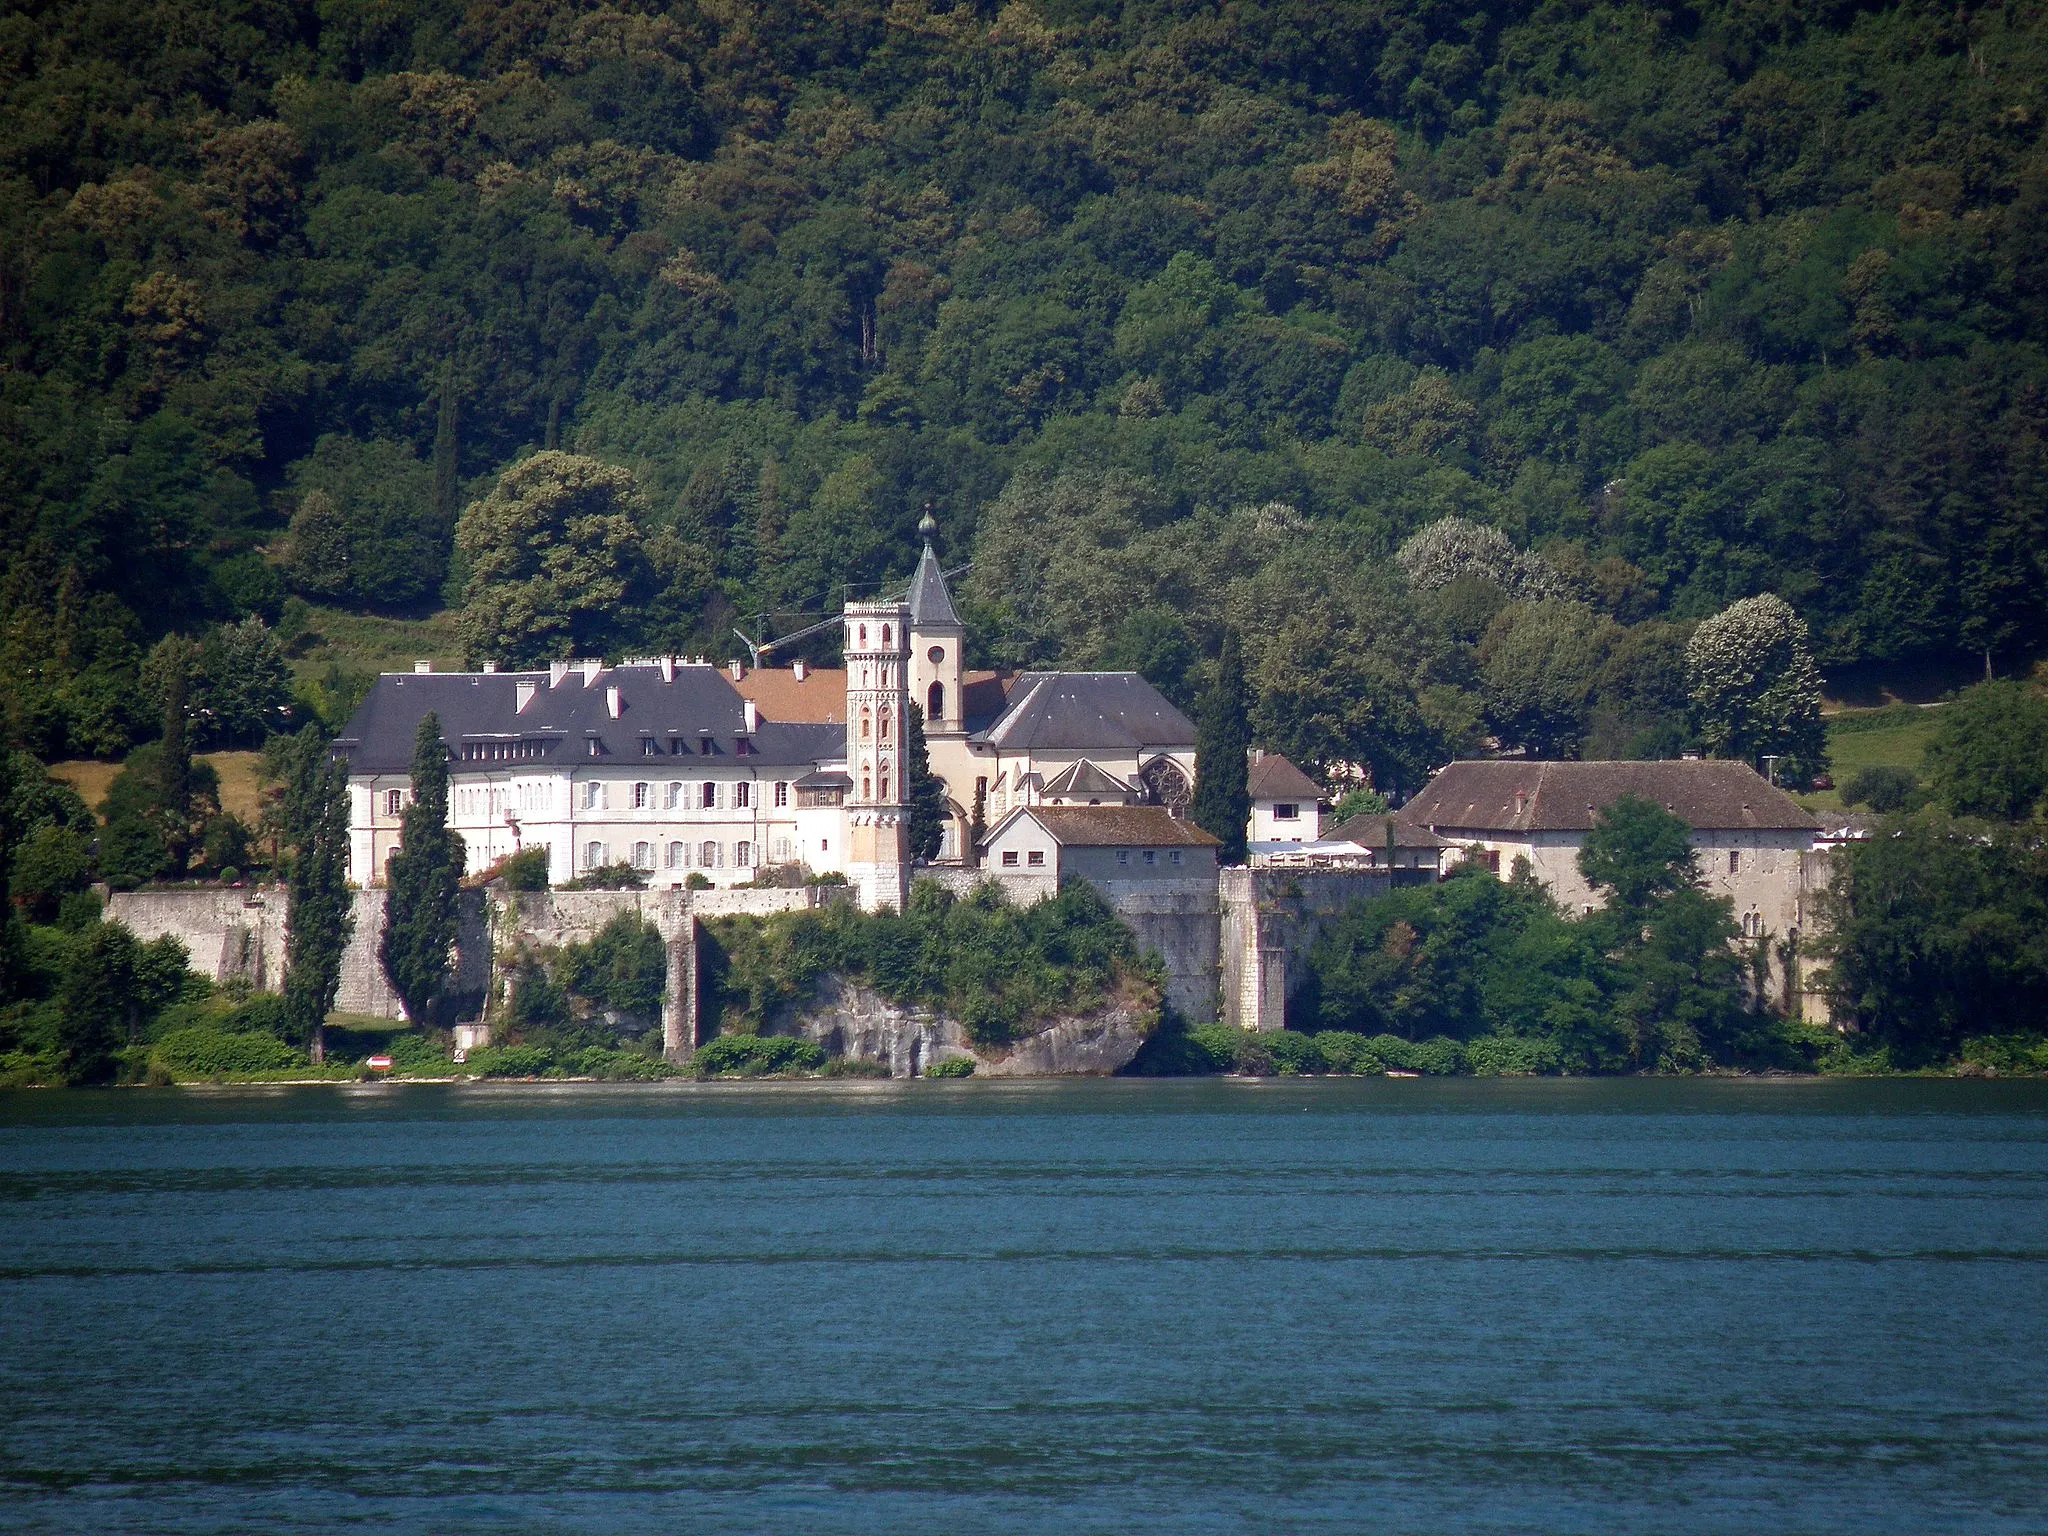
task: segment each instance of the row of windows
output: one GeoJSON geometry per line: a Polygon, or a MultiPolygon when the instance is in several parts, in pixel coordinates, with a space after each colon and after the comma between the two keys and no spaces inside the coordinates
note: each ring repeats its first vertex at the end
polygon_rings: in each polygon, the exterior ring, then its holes
{"type": "MultiPolygon", "coordinates": [[[[1046,863],[1043,850],[1026,850],[1023,861],[1023,867],[1042,868],[1046,863]]],[[[1002,852],[1000,860],[1002,868],[1019,868],[1019,853],[1015,849],[1002,852]]],[[[1140,861],[1143,865],[1152,866],[1158,864],[1159,850],[1142,850],[1140,861]]],[[[1131,849],[1117,850],[1117,864],[1128,867],[1132,859],[1131,849]]],[[[1179,866],[1183,861],[1182,852],[1178,850],[1167,850],[1168,863],[1179,866]]]]}
{"type": "MultiPolygon", "coordinates": [[[[724,755],[716,740],[709,736],[700,737],[694,749],[688,739],[680,736],[669,736],[665,755],[676,756],[700,755],[705,756],[724,755]]],[[[660,740],[653,737],[640,737],[640,745],[642,757],[657,757],[665,754],[660,740]]],[[[743,735],[734,739],[734,753],[741,756],[758,755],[751,738],[743,735]]],[[[601,742],[596,738],[591,738],[591,756],[601,755],[601,742]]]]}
{"type": "Polygon", "coordinates": [[[460,750],[461,760],[473,762],[530,760],[546,756],[558,743],[551,740],[519,740],[509,741],[464,743],[460,750]]]}
{"type": "MultiPolygon", "coordinates": [[[[633,810],[655,809],[658,801],[663,809],[750,809],[755,804],[752,781],[703,781],[692,788],[679,780],[660,786],[641,781],[626,787],[626,800],[633,810]]],[[[502,792],[495,789],[458,790],[455,805],[460,814],[471,815],[486,811],[494,816],[502,803],[502,792]]],[[[583,810],[609,809],[612,798],[610,785],[594,781],[583,784],[580,805],[583,810]]],[[[406,790],[391,789],[384,792],[384,809],[386,816],[399,817],[408,801],[406,790]]],[[[769,788],[769,800],[776,809],[790,805],[790,783],[776,780],[769,788]]],[[[518,795],[522,808],[533,809],[532,785],[520,785],[518,795]]]]}
{"type": "MultiPolygon", "coordinates": [[[[691,786],[676,780],[661,786],[642,781],[624,787],[626,804],[633,810],[656,809],[658,799],[661,809],[748,809],[754,806],[754,785],[749,781],[703,781],[691,786]]],[[[583,784],[581,808],[587,810],[610,808],[612,785],[593,781],[583,784]]],[[[776,781],[769,790],[773,807],[779,808],[788,806],[790,786],[787,781],[776,781]]]]}
{"type": "MultiPolygon", "coordinates": [[[[661,852],[664,867],[670,869],[713,869],[727,867],[727,845],[708,840],[697,844],[677,840],[669,842],[661,852]]],[[[649,840],[631,844],[627,861],[636,869],[650,872],[656,868],[657,845],[649,840]]],[[[584,869],[596,869],[612,862],[610,845],[599,841],[584,844],[584,869]]],[[[747,840],[730,845],[731,868],[748,868],[754,865],[754,845],[747,840]]]]}

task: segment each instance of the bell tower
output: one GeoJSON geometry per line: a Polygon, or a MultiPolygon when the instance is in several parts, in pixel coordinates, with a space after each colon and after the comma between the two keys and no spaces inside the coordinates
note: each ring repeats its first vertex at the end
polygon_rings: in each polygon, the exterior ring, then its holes
{"type": "Polygon", "coordinates": [[[844,608],[849,790],[846,799],[847,876],[865,910],[902,910],[908,893],[907,793],[904,745],[908,722],[909,605],[889,602],[849,602],[844,608]]]}
{"type": "Polygon", "coordinates": [[[923,710],[927,740],[962,735],[965,731],[963,685],[965,628],[954,607],[934,545],[938,525],[928,509],[919,526],[924,548],[908,592],[911,637],[910,660],[910,698],[923,710]]]}

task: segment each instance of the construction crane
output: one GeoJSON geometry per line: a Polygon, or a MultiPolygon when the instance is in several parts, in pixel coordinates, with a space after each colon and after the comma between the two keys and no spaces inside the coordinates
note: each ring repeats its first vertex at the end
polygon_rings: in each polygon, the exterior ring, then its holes
{"type": "MultiPolygon", "coordinates": [[[[764,663],[764,659],[773,655],[777,650],[836,626],[842,621],[836,617],[817,622],[790,634],[758,642],[735,625],[733,632],[747,648],[751,666],[758,670],[764,663]]],[[[942,574],[949,582],[970,571],[973,565],[969,562],[942,574]]],[[[907,585],[898,599],[908,598],[907,585]]],[[[759,619],[772,616],[766,613],[756,616],[757,628],[759,619]]]]}

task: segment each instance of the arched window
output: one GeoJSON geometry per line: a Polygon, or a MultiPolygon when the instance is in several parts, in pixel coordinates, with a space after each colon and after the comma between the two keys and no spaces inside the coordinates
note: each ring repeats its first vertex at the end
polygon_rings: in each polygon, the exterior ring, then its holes
{"type": "Polygon", "coordinates": [[[863,707],[860,723],[860,731],[861,739],[865,740],[870,738],[871,734],[872,718],[869,708],[863,707]]]}
{"type": "Polygon", "coordinates": [[[884,770],[879,776],[879,798],[882,803],[887,803],[890,799],[890,774],[884,770]]]}
{"type": "Polygon", "coordinates": [[[886,647],[892,645],[892,633],[891,626],[884,624],[881,630],[881,644],[886,647]]]}
{"type": "Polygon", "coordinates": [[[944,718],[945,688],[943,683],[935,682],[929,686],[926,714],[927,723],[938,722],[944,718]]]}
{"type": "Polygon", "coordinates": [[[742,781],[734,785],[734,806],[743,809],[750,807],[750,786],[748,782],[742,781]]]}
{"type": "Polygon", "coordinates": [[[606,851],[604,843],[593,841],[586,844],[584,851],[584,864],[586,871],[599,868],[606,863],[606,851]]]}
{"type": "Polygon", "coordinates": [[[890,714],[885,711],[880,714],[878,722],[880,739],[887,741],[890,736],[890,714]]]}
{"type": "Polygon", "coordinates": [[[717,867],[718,861],[718,845],[711,841],[706,841],[701,844],[699,851],[700,856],[699,861],[700,867],[708,869],[717,867]]]}
{"type": "Polygon", "coordinates": [[[686,860],[686,845],[680,841],[672,841],[667,845],[666,854],[666,867],[672,869],[682,868],[686,860]]]}
{"type": "Polygon", "coordinates": [[[747,840],[735,843],[734,860],[735,866],[742,868],[751,867],[752,859],[752,846],[747,840]]]}
{"type": "Polygon", "coordinates": [[[862,796],[864,800],[871,799],[871,776],[863,771],[862,780],[862,796]]]}
{"type": "Polygon", "coordinates": [[[683,786],[680,782],[671,782],[666,786],[665,801],[665,809],[675,809],[680,806],[683,786]]]}
{"type": "Polygon", "coordinates": [[[647,809],[652,807],[651,786],[644,782],[637,782],[633,785],[632,800],[633,809],[647,809]]]}
{"type": "Polygon", "coordinates": [[[714,782],[706,781],[700,787],[700,809],[716,809],[716,786],[714,782]]]}
{"type": "Polygon", "coordinates": [[[654,845],[650,842],[643,841],[634,843],[632,855],[633,866],[637,869],[645,871],[654,869],[654,845]]]}
{"type": "Polygon", "coordinates": [[[864,647],[867,642],[867,628],[865,624],[861,624],[858,628],[858,643],[864,647]]]}

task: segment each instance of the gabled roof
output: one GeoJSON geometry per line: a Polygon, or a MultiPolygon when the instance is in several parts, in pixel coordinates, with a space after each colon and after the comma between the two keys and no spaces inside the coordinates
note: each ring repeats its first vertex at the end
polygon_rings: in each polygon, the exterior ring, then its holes
{"type": "Polygon", "coordinates": [[[1104,795],[1109,794],[1127,795],[1135,792],[1132,787],[1084,757],[1061,772],[1043,786],[1041,793],[1050,796],[1104,795]]]}
{"type": "Polygon", "coordinates": [[[1366,814],[1352,817],[1324,831],[1322,840],[1326,842],[1350,842],[1367,849],[1384,849],[1388,842],[1388,825],[1392,824],[1394,846],[1398,849],[1439,849],[1450,845],[1425,826],[1403,822],[1400,817],[1386,814],[1366,814]]]}
{"type": "Polygon", "coordinates": [[[1458,832],[1590,831],[1598,812],[1625,795],[1634,795],[1666,808],[1696,830],[1813,830],[1818,823],[1787,794],[1772,786],[1745,763],[1722,760],[1686,760],[1655,762],[1564,762],[1503,760],[1455,762],[1444,769],[1398,813],[1400,822],[1455,837],[1458,832]]]}
{"type": "Polygon", "coordinates": [[[1321,797],[1322,790],[1287,758],[1279,753],[1254,750],[1248,776],[1248,791],[1252,800],[1273,800],[1316,801],[1321,797]]]}
{"type": "Polygon", "coordinates": [[[748,734],[743,700],[723,672],[702,664],[673,666],[667,681],[659,664],[634,664],[587,671],[574,667],[557,680],[551,672],[413,673],[381,675],[335,744],[356,774],[408,772],[418,723],[430,710],[438,714],[458,773],[466,767],[464,747],[518,742],[535,748],[530,763],[547,767],[648,765],[714,757],[724,762],[765,767],[806,765],[844,750],[843,728],[764,720],[748,734]],[[610,689],[619,689],[620,713],[611,714],[610,689]],[[523,684],[530,692],[525,710],[518,709],[523,684]],[[659,749],[650,756],[641,744],[650,739],[659,749]],[[670,752],[672,740],[688,750],[670,752]],[[752,751],[740,752],[743,737],[752,751]]]}
{"type": "Polygon", "coordinates": [[[975,739],[1008,750],[1129,750],[1195,746],[1195,726],[1136,672],[1028,672],[1019,676],[1009,691],[1009,708],[975,739]]]}
{"type": "Polygon", "coordinates": [[[1033,818],[1062,847],[1219,847],[1220,841],[1192,822],[1176,818],[1162,806],[1059,807],[1036,805],[1013,810],[990,835],[990,842],[1018,818],[1033,818]]]}
{"type": "Polygon", "coordinates": [[[961,622],[954,608],[941,566],[931,543],[926,541],[907,596],[912,630],[927,630],[935,627],[960,626],[961,622]]]}

